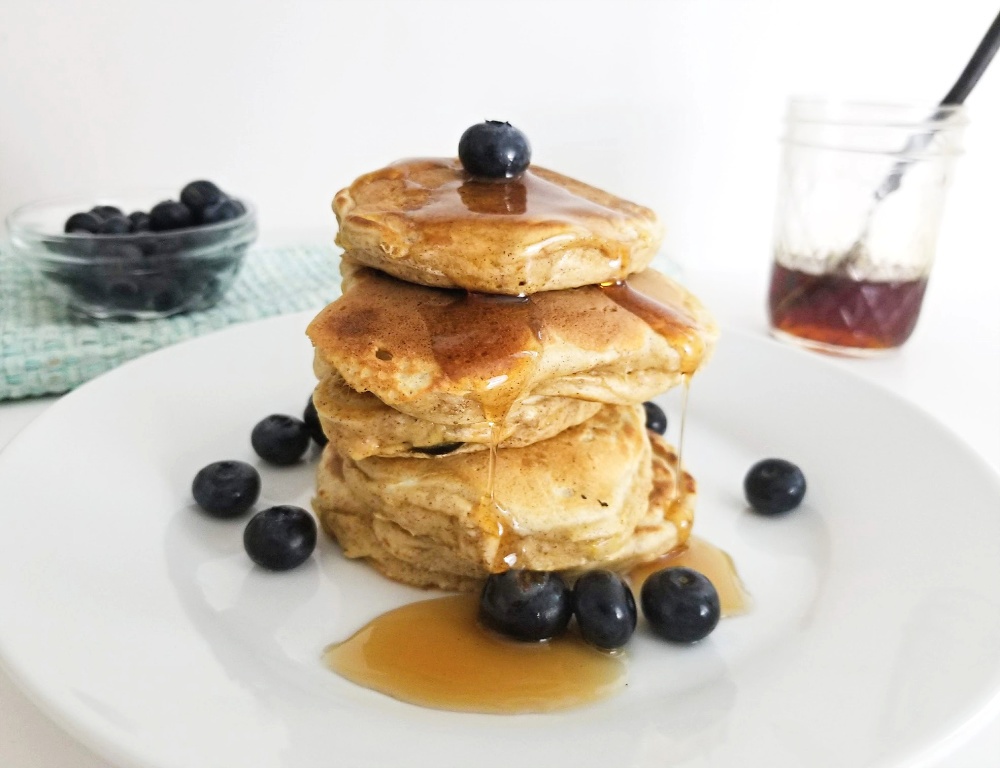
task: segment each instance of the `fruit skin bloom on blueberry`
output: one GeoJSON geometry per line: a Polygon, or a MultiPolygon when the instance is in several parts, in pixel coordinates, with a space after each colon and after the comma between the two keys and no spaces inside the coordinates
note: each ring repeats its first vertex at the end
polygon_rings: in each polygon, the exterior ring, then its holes
{"type": "Polygon", "coordinates": [[[152,231],[166,231],[189,227],[194,223],[192,212],[182,203],[171,200],[167,200],[154,205],[150,212],[150,227],[152,231]]]}
{"type": "Polygon", "coordinates": [[[192,484],[192,493],[197,504],[210,515],[221,518],[229,518],[241,515],[250,509],[259,497],[261,489],[261,477],[253,466],[241,461],[218,461],[204,467],[196,475],[192,484]]]}
{"type": "Polygon", "coordinates": [[[572,616],[572,599],[570,589],[558,573],[513,569],[501,573],[490,574],[480,596],[479,617],[482,624],[500,633],[521,641],[537,641],[546,640],[564,632],[572,616]]]}
{"type": "Polygon", "coordinates": [[[260,421],[252,430],[251,443],[254,450],[262,459],[276,465],[285,466],[293,464],[300,460],[309,446],[310,436],[309,428],[303,421],[287,415],[273,414],[260,421]]]}
{"type": "Polygon", "coordinates": [[[656,572],[647,578],[642,587],[640,597],[643,614],[656,634],[670,641],[680,643],[692,643],[702,639],[712,632],[718,623],[721,613],[721,607],[718,593],[706,576],[692,569],[684,567],[673,567],[656,572]]]}
{"type": "Polygon", "coordinates": [[[180,202],[197,215],[207,207],[223,201],[226,197],[225,193],[211,181],[203,180],[197,180],[189,183],[182,188],[180,195],[180,202]]]}
{"type": "Polygon", "coordinates": [[[595,570],[578,577],[573,589],[573,608],[581,635],[587,642],[601,649],[611,650],[623,647],[633,634],[637,623],[637,608],[631,589],[621,576],[608,570],[595,570]]]}
{"type": "Polygon", "coordinates": [[[103,222],[102,218],[91,212],[80,212],[70,216],[65,223],[64,228],[64,232],[68,234],[77,233],[85,233],[96,234],[103,222]]]}
{"type": "Polygon", "coordinates": [[[257,565],[273,571],[285,571],[296,567],[309,558],[315,548],[317,540],[317,528],[314,518],[302,508],[289,505],[282,505],[269,508],[259,512],[250,519],[244,531],[244,547],[248,555],[257,565]]]}
{"type": "Polygon", "coordinates": [[[787,512],[799,506],[806,494],[806,480],[800,468],[787,460],[770,458],[758,462],[751,467],[744,479],[744,489],[747,502],[756,512],[766,515],[774,515],[787,512]]]}
{"type": "Polygon", "coordinates": [[[489,120],[467,128],[460,140],[458,150],[459,157],[465,170],[474,176],[497,179],[511,179],[523,173],[531,162],[531,148],[526,136],[519,130],[506,122],[489,120]]]}

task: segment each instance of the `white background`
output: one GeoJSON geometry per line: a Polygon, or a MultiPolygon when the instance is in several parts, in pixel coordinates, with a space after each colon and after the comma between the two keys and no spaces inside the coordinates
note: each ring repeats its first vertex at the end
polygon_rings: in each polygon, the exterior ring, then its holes
{"type": "MultiPolygon", "coordinates": [[[[327,240],[334,235],[330,198],[357,175],[403,156],[453,154],[463,128],[484,118],[508,119],[529,133],[536,161],[656,208],[668,225],[667,250],[686,268],[694,286],[723,321],[761,331],[783,106],[793,92],[932,104],[945,93],[1000,7],[997,0],[818,2],[807,0],[683,0],[546,2],[421,0],[320,2],[0,0],[0,215],[36,197],[138,186],[173,186],[205,176],[258,203],[265,235],[327,240]]],[[[1000,168],[1000,62],[996,62],[970,99],[971,122],[943,223],[940,250],[920,325],[905,349],[892,359],[851,364],[853,370],[926,407],[993,463],[1000,467],[1000,250],[996,177],[1000,168]]],[[[104,766],[47,722],[0,674],[0,764],[28,768],[104,766]]],[[[1000,717],[976,742],[940,765],[980,768],[1000,764],[1000,717]]],[[[0,406],[0,445],[46,404],[27,401],[0,406]]]]}
{"type": "MultiPolygon", "coordinates": [[[[510,120],[530,135],[536,161],[654,207],[669,224],[668,251],[684,264],[725,267],[768,260],[784,100],[793,92],[933,103],[945,93],[998,10],[995,0],[936,2],[811,2],[799,0],[666,0],[645,2],[421,0],[325,2],[0,0],[0,213],[35,198],[70,192],[163,184],[177,187],[194,177],[209,177],[259,203],[264,229],[332,234],[331,195],[359,174],[404,156],[454,154],[462,129],[485,118],[510,120]]],[[[970,102],[973,120],[942,237],[996,214],[995,174],[1000,161],[1000,64],[981,81],[970,102]]],[[[996,240],[972,252],[949,254],[967,270],[998,255],[996,240]]]]}

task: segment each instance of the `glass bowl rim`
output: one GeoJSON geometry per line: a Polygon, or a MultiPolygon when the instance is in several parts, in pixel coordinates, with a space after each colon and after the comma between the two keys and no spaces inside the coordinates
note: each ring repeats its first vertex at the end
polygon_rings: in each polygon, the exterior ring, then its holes
{"type": "MultiPolygon", "coordinates": [[[[200,225],[168,230],[104,235],[89,233],[69,233],[44,230],[27,224],[22,220],[26,214],[59,205],[86,199],[93,200],[120,198],[126,199],[130,196],[147,195],[163,192],[168,194],[163,199],[176,199],[174,189],[161,187],[132,187],[107,193],[89,194],[84,192],[41,198],[22,204],[11,211],[4,219],[9,238],[15,233],[35,238],[57,239],[66,242],[90,241],[94,238],[106,238],[107,242],[125,243],[140,242],[149,238],[168,238],[174,235],[182,235],[194,232],[201,233],[224,232],[237,229],[248,224],[257,224],[257,207],[246,198],[228,195],[240,202],[246,209],[246,213],[235,218],[212,224],[200,225]]],[[[91,207],[102,204],[96,201],[91,207]]]]}

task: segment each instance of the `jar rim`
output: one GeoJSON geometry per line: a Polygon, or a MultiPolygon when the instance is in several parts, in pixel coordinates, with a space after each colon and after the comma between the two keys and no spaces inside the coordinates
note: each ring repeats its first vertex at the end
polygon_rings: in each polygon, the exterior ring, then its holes
{"type": "Polygon", "coordinates": [[[787,122],[835,125],[917,129],[927,127],[954,129],[964,127],[969,121],[965,105],[946,105],[911,102],[886,102],[806,95],[793,95],[788,99],[786,117],[787,122]]]}

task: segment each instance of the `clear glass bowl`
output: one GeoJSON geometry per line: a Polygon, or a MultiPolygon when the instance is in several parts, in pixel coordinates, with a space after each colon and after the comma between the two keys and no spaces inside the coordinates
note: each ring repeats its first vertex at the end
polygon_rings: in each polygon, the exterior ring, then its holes
{"type": "Polygon", "coordinates": [[[235,219],[215,224],[166,231],[113,235],[63,232],[65,221],[75,212],[88,211],[96,205],[115,205],[127,213],[136,210],[148,211],[159,201],[176,198],[176,191],[154,190],[116,195],[79,196],[46,200],[28,204],[12,212],[5,221],[14,253],[44,276],[54,299],[66,304],[73,313],[94,319],[152,319],[209,308],[219,301],[234,281],[247,251],[258,235],[256,209],[244,198],[238,198],[247,212],[235,219]]]}

